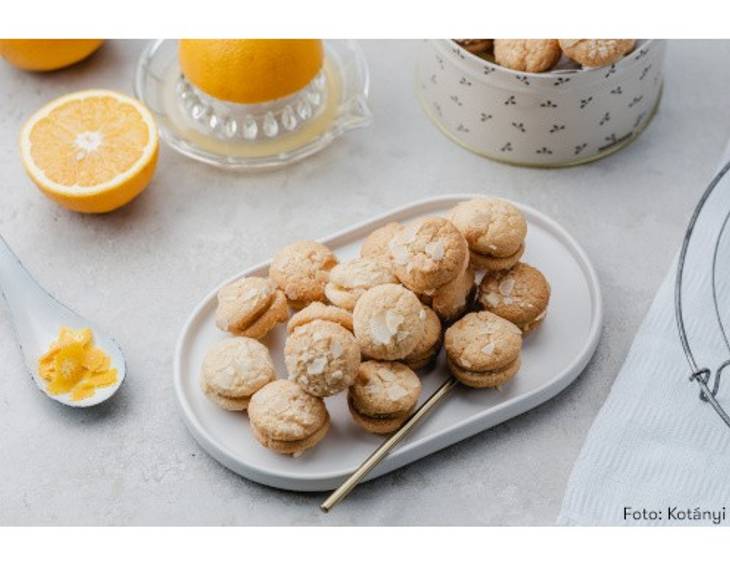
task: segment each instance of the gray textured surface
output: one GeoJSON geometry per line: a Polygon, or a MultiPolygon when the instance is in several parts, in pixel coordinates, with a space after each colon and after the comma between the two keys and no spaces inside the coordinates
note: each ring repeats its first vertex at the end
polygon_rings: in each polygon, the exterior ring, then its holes
{"type": "Polygon", "coordinates": [[[377,122],[302,164],[279,172],[246,176],[222,172],[187,160],[163,146],[155,182],[143,196],[122,210],[103,217],[82,216],[62,210],[39,194],[24,174],[16,150],[16,135],[23,120],[46,100],[66,92],[89,87],[109,87],[129,92],[134,65],[144,43],[114,41],[83,65],[51,75],[27,75],[0,64],[0,158],[0,231],[34,274],[53,294],[115,333],[127,354],[130,374],[114,401],[93,410],[70,410],[44,398],[25,374],[4,303],[0,308],[0,452],[0,524],[494,524],[553,524],[568,476],[593,417],[605,399],[637,327],[677,247],[692,206],[713,171],[728,134],[727,89],[730,42],[670,42],[665,93],[659,114],[644,135],[627,149],[594,164],[566,170],[525,170],[490,162],[453,145],[430,124],[414,100],[412,64],[417,42],[364,42],[372,73],[371,103],[377,122]],[[564,224],[588,250],[602,279],[606,306],[605,331],[594,360],[578,381],[561,395],[532,412],[357,489],[345,503],[327,516],[318,511],[321,495],[299,495],[258,486],[227,471],[200,450],[183,426],[171,389],[172,350],[181,325],[201,296],[223,278],[262,260],[292,239],[320,237],[417,198],[451,192],[482,192],[507,196],[541,209],[564,224]]]}

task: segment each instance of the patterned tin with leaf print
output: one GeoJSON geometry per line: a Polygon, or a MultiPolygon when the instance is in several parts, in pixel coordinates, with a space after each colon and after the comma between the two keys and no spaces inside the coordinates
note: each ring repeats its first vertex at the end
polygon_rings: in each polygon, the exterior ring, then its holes
{"type": "Polygon", "coordinates": [[[601,68],[560,70],[543,73],[522,73],[505,68],[471,54],[450,40],[425,40],[419,53],[418,74],[419,95],[427,113],[445,134],[464,147],[489,158],[518,165],[542,167],[568,166],[598,159],[623,147],[636,137],[650,122],[658,106],[663,84],[663,69],[666,40],[639,40],[634,50],[615,64],[601,68]]]}

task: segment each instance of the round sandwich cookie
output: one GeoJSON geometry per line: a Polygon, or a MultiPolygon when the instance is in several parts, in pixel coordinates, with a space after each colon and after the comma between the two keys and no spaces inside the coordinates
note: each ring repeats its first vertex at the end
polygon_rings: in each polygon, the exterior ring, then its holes
{"type": "Polygon", "coordinates": [[[363,294],[356,304],[353,314],[354,333],[364,356],[378,360],[398,360],[410,355],[424,336],[426,325],[426,317],[423,306],[415,294],[401,285],[393,284],[385,284],[370,289],[363,294]]]}
{"type": "Polygon", "coordinates": [[[561,39],[559,42],[560,47],[567,57],[586,67],[600,67],[612,64],[618,61],[633,50],[635,46],[635,39],[561,39]]]}
{"type": "Polygon", "coordinates": [[[398,283],[392,268],[391,262],[378,258],[358,258],[335,266],[330,272],[329,281],[325,287],[325,295],[332,304],[352,312],[357,301],[366,290],[379,285],[389,283],[398,283]]]}
{"type": "Polygon", "coordinates": [[[493,48],[493,39],[455,39],[454,41],[460,46],[471,53],[478,55],[486,53],[493,48]]]}
{"type": "Polygon", "coordinates": [[[466,240],[455,226],[445,218],[429,217],[408,224],[396,233],[390,241],[389,246],[396,275],[403,285],[417,293],[431,293],[436,289],[452,281],[461,274],[469,251],[466,240]]]}
{"type": "Polygon", "coordinates": [[[422,311],[425,322],[425,331],[422,338],[411,353],[401,361],[413,370],[420,370],[431,366],[435,361],[441,347],[442,335],[442,327],[440,319],[431,308],[424,306],[422,311]]]}
{"type": "Polygon", "coordinates": [[[351,332],[353,331],[352,313],[344,309],[319,302],[313,302],[303,309],[294,314],[290,319],[287,325],[287,329],[288,333],[293,332],[296,328],[317,320],[322,320],[332,322],[338,324],[351,332]]]}
{"type": "Polygon", "coordinates": [[[241,337],[234,337],[225,339],[211,347],[204,359],[201,372],[201,388],[208,398],[226,410],[241,411],[246,409],[253,394],[268,383],[277,379],[272,359],[267,348],[255,339],[241,337]]]}
{"type": "Polygon", "coordinates": [[[467,267],[465,271],[453,281],[435,291],[431,298],[431,306],[436,313],[443,321],[448,322],[453,321],[461,317],[465,312],[471,308],[476,291],[475,271],[470,267],[467,267]]]}
{"type": "Polygon", "coordinates": [[[264,446],[278,453],[296,456],[313,447],[326,435],[330,425],[330,418],[323,400],[308,394],[295,382],[287,380],[276,380],[263,387],[252,396],[248,410],[250,425],[255,438],[264,446]]]}
{"type": "Polygon", "coordinates": [[[554,39],[495,39],[493,44],[495,62],[500,65],[516,71],[537,73],[549,70],[559,61],[562,53],[558,40],[554,39]]]}
{"type": "Polygon", "coordinates": [[[527,223],[522,213],[512,204],[504,200],[496,198],[480,198],[459,203],[451,212],[449,218],[464,236],[468,243],[472,267],[476,270],[486,270],[490,271],[508,269],[518,262],[524,251],[524,242],[527,231],[527,223]]]}
{"type": "Polygon", "coordinates": [[[421,392],[421,383],[417,375],[405,365],[397,362],[368,361],[361,364],[355,381],[348,391],[348,406],[354,421],[366,431],[378,434],[387,434],[395,431],[405,422],[416,406],[421,392]]]}
{"type": "Polygon", "coordinates": [[[348,388],[355,378],[361,360],[359,347],[353,335],[339,324],[323,320],[316,320],[307,324],[297,327],[287,338],[284,350],[286,366],[289,374],[289,378],[299,384],[307,393],[319,397],[325,397],[333,395],[348,388]]]}
{"type": "Polygon", "coordinates": [[[521,329],[525,335],[539,327],[546,316],[550,295],[550,285],[542,273],[535,268],[525,263],[520,262],[510,269],[506,271],[487,273],[482,280],[479,288],[478,301],[483,308],[513,323],[521,329]]]}
{"type": "Polygon", "coordinates": [[[261,339],[267,335],[276,324],[287,321],[288,315],[288,309],[286,299],[283,293],[277,289],[269,279],[260,277],[246,277],[235,281],[223,287],[218,293],[218,302],[215,315],[216,324],[220,329],[231,333],[256,339],[261,339]]]}
{"type": "Polygon", "coordinates": [[[476,388],[497,387],[509,381],[517,372],[520,366],[520,355],[522,344],[522,334],[519,328],[512,323],[488,311],[483,311],[468,314],[446,330],[445,337],[445,346],[450,370],[454,376],[465,385],[476,388]]]}
{"type": "Polygon", "coordinates": [[[402,224],[395,222],[390,222],[370,233],[364,241],[361,247],[360,256],[364,258],[376,258],[388,262],[392,261],[389,248],[389,243],[393,236],[402,228],[402,224]]]}
{"type": "Polygon", "coordinates": [[[291,306],[296,309],[300,309],[315,301],[325,302],[324,289],[329,277],[329,272],[337,263],[337,257],[325,246],[315,241],[298,241],[283,248],[275,256],[270,267],[269,275],[276,285],[283,291],[291,306]]]}

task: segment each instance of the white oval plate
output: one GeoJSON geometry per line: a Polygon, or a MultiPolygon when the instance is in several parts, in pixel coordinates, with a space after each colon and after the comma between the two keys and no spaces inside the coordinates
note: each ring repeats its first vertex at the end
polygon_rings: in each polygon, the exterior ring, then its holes
{"type": "MultiPolygon", "coordinates": [[[[460,386],[408,437],[367,476],[366,481],[387,473],[529,410],[553,397],[573,381],[587,365],[599,341],[603,315],[600,287],[595,271],[583,249],[560,225],[534,209],[518,204],[529,224],[524,260],[540,269],[551,283],[552,295],[547,318],[540,329],[525,339],[521,370],[513,380],[499,390],[476,390],[460,386]]],[[[217,288],[197,306],[185,324],[177,344],[174,362],[174,386],[186,426],[204,450],[225,466],[248,479],[274,487],[299,491],[320,491],[336,488],[383,441],[382,437],[365,433],[353,423],[347,408],[346,395],[342,394],[326,399],[332,422],[331,430],[318,446],[297,458],[279,455],[261,447],[251,434],[246,414],[224,411],[208,400],[199,388],[199,371],[206,349],[225,336],[214,324],[217,288]]],[[[375,228],[392,221],[405,222],[425,215],[443,215],[458,202],[481,195],[450,195],[420,201],[342,231],[321,241],[332,249],[341,261],[356,256],[362,241],[375,228]]],[[[443,351],[435,368],[421,375],[423,384],[421,403],[448,377],[443,351]]],[[[287,376],[282,355],[286,329],[280,325],[266,340],[280,376],[287,376]]],[[[244,271],[230,280],[249,275],[267,276],[267,262],[244,271]]]]}

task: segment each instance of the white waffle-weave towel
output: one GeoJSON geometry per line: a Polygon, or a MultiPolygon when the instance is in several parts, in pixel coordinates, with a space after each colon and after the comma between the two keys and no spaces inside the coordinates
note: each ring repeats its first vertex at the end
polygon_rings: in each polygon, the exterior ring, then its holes
{"type": "MultiPolygon", "coordinates": [[[[700,401],[698,384],[689,382],[690,369],[680,345],[674,310],[675,261],[658,292],[605,403],[594,421],[569,480],[557,523],[567,525],[730,525],[730,430],[708,404],[700,401]]],[[[691,343],[700,366],[714,369],[730,356],[722,339],[714,312],[710,289],[712,251],[719,227],[730,208],[730,176],[729,172],[701,216],[694,233],[685,275],[684,310],[691,343]]],[[[721,248],[718,264],[721,314],[730,321],[730,235],[721,248]]],[[[730,375],[730,371],[717,396],[722,404],[730,412],[730,375]]]]}

